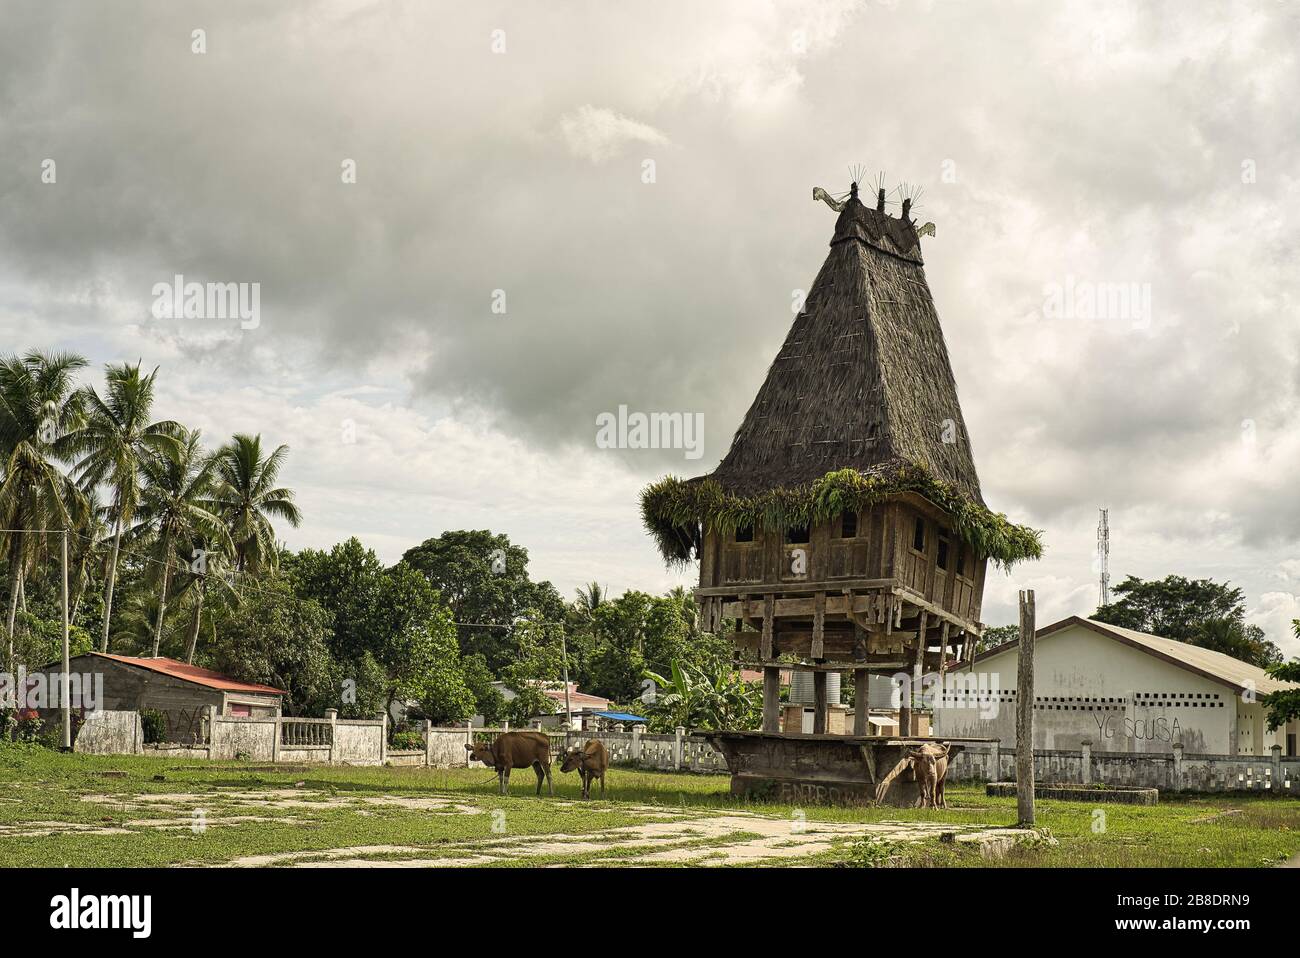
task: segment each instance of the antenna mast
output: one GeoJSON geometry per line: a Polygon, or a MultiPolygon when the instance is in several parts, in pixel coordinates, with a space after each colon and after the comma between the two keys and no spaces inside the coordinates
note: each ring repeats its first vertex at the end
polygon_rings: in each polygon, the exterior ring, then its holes
{"type": "Polygon", "coordinates": [[[1108,509],[1103,508],[1099,510],[1100,516],[1097,531],[1097,551],[1099,571],[1099,606],[1104,606],[1110,604],[1109,575],[1108,564],[1110,545],[1108,518],[1108,509]]]}

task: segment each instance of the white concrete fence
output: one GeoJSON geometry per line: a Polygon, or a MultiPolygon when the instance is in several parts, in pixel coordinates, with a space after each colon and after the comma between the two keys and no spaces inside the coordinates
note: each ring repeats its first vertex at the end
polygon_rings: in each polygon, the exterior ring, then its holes
{"type": "MultiPolygon", "coordinates": [[[[1235,756],[1184,752],[1182,744],[1174,744],[1169,754],[1094,751],[1087,741],[1077,750],[1035,749],[1034,754],[1036,783],[1153,787],[1165,791],[1213,792],[1242,791],[1287,795],[1300,794],[1300,757],[1282,757],[1280,745],[1273,745],[1269,756],[1235,756]]],[[[949,778],[956,781],[1015,781],[1015,751],[995,743],[967,743],[950,764],[949,778]]]]}

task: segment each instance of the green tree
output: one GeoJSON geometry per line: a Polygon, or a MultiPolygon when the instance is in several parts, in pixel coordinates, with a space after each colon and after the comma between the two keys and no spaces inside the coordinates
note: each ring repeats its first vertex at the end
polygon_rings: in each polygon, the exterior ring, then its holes
{"type": "Polygon", "coordinates": [[[472,654],[462,658],[462,672],[467,689],[474,698],[476,712],[483,716],[485,723],[490,726],[496,725],[505,714],[505,699],[501,692],[494,685],[494,677],[482,655],[472,654]]]}
{"type": "MultiPolygon", "coordinates": [[[[138,509],[138,522],[131,532],[131,540],[151,539],[155,545],[159,583],[158,603],[153,638],[153,655],[158,656],[173,568],[190,568],[191,555],[177,555],[178,546],[190,547],[197,540],[217,544],[219,549],[230,550],[234,547],[221,518],[214,510],[220,507],[211,499],[217,459],[203,451],[199,432],[180,429],[176,448],[147,457],[141,466],[146,479],[138,509]]],[[[206,566],[206,555],[200,555],[199,559],[206,566]]]]}
{"type": "Polygon", "coordinates": [[[379,699],[387,711],[396,700],[419,702],[429,716],[440,721],[458,721],[472,715],[474,702],[461,674],[459,649],[451,614],[427,579],[404,561],[386,570],[375,554],[354,537],[326,552],[304,549],[287,565],[300,593],[315,599],[334,616],[330,650],[355,685],[356,700],[344,703],[343,711],[361,715],[379,699]]]}
{"type": "MultiPolygon", "coordinates": [[[[1276,662],[1268,667],[1269,674],[1278,681],[1296,683],[1294,687],[1284,689],[1269,693],[1260,698],[1261,703],[1267,710],[1268,730],[1273,731],[1289,722],[1300,718],[1300,659],[1293,659],[1288,662],[1276,662]]],[[[1300,619],[1292,620],[1292,627],[1296,638],[1300,641],[1300,619]]]]}
{"type": "Polygon", "coordinates": [[[531,582],[527,572],[528,555],[525,549],[511,544],[508,537],[485,530],[445,532],[407,551],[402,559],[425,576],[451,610],[457,625],[462,655],[481,654],[494,674],[500,675],[517,653],[512,625],[527,613],[548,622],[560,622],[566,614],[565,604],[550,582],[531,582]]]}
{"type": "Polygon", "coordinates": [[[106,391],[103,397],[92,387],[85,387],[80,394],[86,413],[84,424],[70,433],[66,441],[70,451],[81,457],[74,468],[84,491],[107,485],[113,493],[107,516],[112,529],[112,543],[105,587],[100,651],[107,651],[122,536],[130,526],[141,495],[143,464],[148,458],[164,454],[172,449],[179,426],[171,421],[150,422],[157,368],[145,375],[138,361],[134,366],[126,364],[109,364],[106,368],[106,391]]]}
{"type": "Polygon", "coordinates": [[[983,634],[976,643],[975,650],[976,654],[1019,639],[1019,626],[1012,624],[986,628],[983,634]]]}
{"type": "Polygon", "coordinates": [[[500,674],[507,688],[514,694],[506,703],[505,712],[512,724],[525,726],[533,716],[555,713],[555,703],[544,691],[548,686],[556,687],[562,673],[562,660],[557,626],[542,621],[535,610],[526,610],[532,614],[522,617],[515,630],[516,655],[500,674]]]}
{"type": "Polygon", "coordinates": [[[329,652],[327,641],[331,623],[329,613],[313,600],[296,596],[285,579],[271,576],[259,583],[257,590],[248,590],[237,605],[223,610],[219,639],[206,649],[205,664],[237,679],[269,685],[286,690],[285,710],[288,715],[318,714],[337,700],[338,673],[329,652]]]}
{"type": "Polygon", "coordinates": [[[275,541],[272,519],[282,520],[297,528],[302,518],[291,489],[275,486],[288,451],[288,445],[281,445],[264,457],[260,435],[237,434],[217,452],[217,480],[213,497],[227,525],[230,538],[234,544],[235,570],[240,573],[267,570],[274,571],[278,564],[279,554],[275,541]]]}
{"type": "Polygon", "coordinates": [[[1220,651],[1262,667],[1281,659],[1276,646],[1265,640],[1262,630],[1245,624],[1244,596],[1241,589],[1207,579],[1193,580],[1172,574],[1160,580],[1145,581],[1131,575],[1113,589],[1118,600],[1097,609],[1093,618],[1099,621],[1220,651]]]}
{"type": "Polygon", "coordinates": [[[0,529],[12,530],[0,534],[0,543],[8,564],[8,611],[6,621],[9,672],[16,671],[15,626],[26,576],[49,545],[49,530],[71,528],[82,495],[55,463],[69,458],[69,436],[81,425],[83,394],[73,388],[73,372],[86,364],[81,357],[65,353],[46,354],[34,351],[23,356],[0,357],[0,529]]]}

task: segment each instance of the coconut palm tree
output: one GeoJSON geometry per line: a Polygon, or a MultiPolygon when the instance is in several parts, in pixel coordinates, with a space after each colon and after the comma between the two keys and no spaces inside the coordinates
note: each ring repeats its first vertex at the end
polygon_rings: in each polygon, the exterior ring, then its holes
{"type": "Polygon", "coordinates": [[[106,368],[106,391],[103,397],[91,386],[82,391],[87,413],[85,425],[68,436],[70,448],[81,457],[75,468],[83,490],[106,484],[113,492],[109,514],[113,537],[107,572],[100,651],[108,651],[110,621],[123,532],[130,527],[140,496],[142,463],[148,458],[175,450],[179,424],[169,420],[150,422],[157,368],[147,375],[141,373],[141,364],[109,364],[106,368]]]}
{"type": "Polygon", "coordinates": [[[131,531],[130,540],[151,539],[156,545],[160,584],[153,636],[153,656],[159,653],[172,573],[175,567],[192,568],[191,559],[206,570],[206,553],[177,557],[177,547],[190,545],[197,539],[216,542],[221,549],[233,548],[212,494],[218,462],[217,456],[204,453],[199,432],[181,429],[176,435],[177,447],[174,451],[146,457],[142,464],[144,483],[137,512],[138,523],[131,531]]]}
{"type": "Polygon", "coordinates": [[[603,587],[598,583],[593,581],[584,586],[579,586],[577,590],[577,598],[574,605],[580,616],[585,619],[589,620],[597,609],[608,600],[608,587],[603,587]]]}
{"type": "Polygon", "coordinates": [[[239,573],[272,570],[278,567],[279,555],[270,518],[282,519],[297,528],[302,518],[292,490],[274,485],[289,449],[287,445],[281,445],[263,457],[260,435],[237,434],[217,452],[217,483],[213,497],[234,545],[235,571],[239,573]]]}
{"type": "Polygon", "coordinates": [[[86,365],[84,358],[68,353],[44,353],[33,351],[21,356],[0,357],[0,530],[0,537],[9,565],[9,606],[7,615],[8,663],[11,674],[15,671],[14,629],[19,598],[24,591],[26,575],[47,546],[48,530],[67,529],[73,524],[71,512],[79,511],[80,492],[55,463],[67,456],[67,435],[82,423],[81,393],[74,388],[73,371],[86,365]]]}

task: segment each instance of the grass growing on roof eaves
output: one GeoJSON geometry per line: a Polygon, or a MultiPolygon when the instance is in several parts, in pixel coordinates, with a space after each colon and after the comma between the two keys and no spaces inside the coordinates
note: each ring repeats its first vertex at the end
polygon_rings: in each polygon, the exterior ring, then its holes
{"type": "Polygon", "coordinates": [[[977,552],[1006,569],[1020,561],[1042,557],[1041,532],[1015,523],[960,494],[916,465],[879,475],[870,475],[849,468],[832,471],[809,484],[792,488],[777,487],[749,497],[728,493],[713,478],[690,482],[670,475],[646,487],[641,493],[642,522],[654,538],[667,564],[685,564],[698,554],[702,528],[729,536],[741,527],[774,530],[816,526],[844,511],[859,511],[893,494],[914,491],[950,514],[956,534],[977,552]]]}

